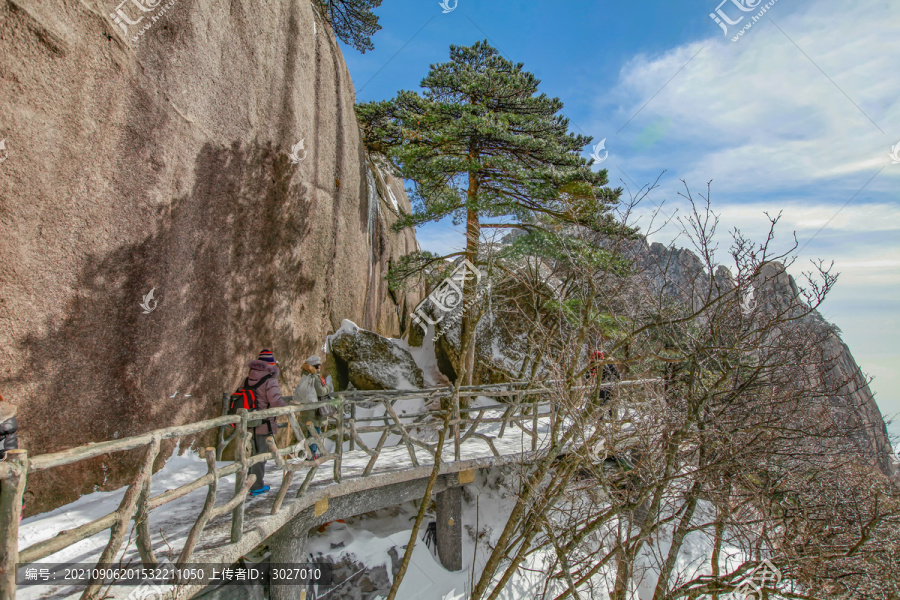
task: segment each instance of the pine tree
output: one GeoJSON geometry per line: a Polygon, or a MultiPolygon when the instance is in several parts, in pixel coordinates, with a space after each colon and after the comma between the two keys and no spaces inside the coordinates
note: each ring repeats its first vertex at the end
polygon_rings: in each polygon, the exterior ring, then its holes
{"type": "MultiPolygon", "coordinates": [[[[592,172],[591,161],[578,155],[592,138],[568,133],[569,120],[560,114],[563,103],[538,91],[540,81],[518,64],[503,58],[497,50],[484,41],[469,47],[451,45],[449,62],[433,65],[421,84],[424,94],[401,90],[393,100],[360,104],[357,109],[367,147],[387,154],[404,178],[413,181],[414,210],[397,224],[402,227],[415,226],[452,216],[457,223],[466,223],[466,248],[463,256],[477,266],[481,229],[506,227],[533,228],[548,222],[580,223],[601,231],[621,229],[610,214],[622,190],[603,187],[608,183],[606,171],[592,172]]],[[[463,381],[470,384],[474,365],[474,325],[470,310],[462,319],[463,381]]],[[[464,288],[464,302],[473,296],[474,290],[468,283],[464,288]]]]}
{"type": "Polygon", "coordinates": [[[322,7],[334,30],[336,37],[345,43],[352,46],[357,50],[363,53],[374,48],[370,38],[382,28],[378,23],[378,18],[370,9],[380,7],[382,0],[315,0],[322,7]]]}

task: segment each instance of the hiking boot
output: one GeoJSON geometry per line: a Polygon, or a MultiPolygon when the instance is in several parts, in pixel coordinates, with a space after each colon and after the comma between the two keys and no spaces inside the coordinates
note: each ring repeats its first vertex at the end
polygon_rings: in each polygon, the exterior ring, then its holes
{"type": "Polygon", "coordinates": [[[321,454],[318,452],[311,452],[310,457],[305,460],[310,461],[314,461],[320,458],[321,454]]]}
{"type": "Polygon", "coordinates": [[[251,496],[257,496],[263,494],[271,490],[270,486],[265,485],[261,487],[261,488],[253,490],[250,491],[251,496]]]}

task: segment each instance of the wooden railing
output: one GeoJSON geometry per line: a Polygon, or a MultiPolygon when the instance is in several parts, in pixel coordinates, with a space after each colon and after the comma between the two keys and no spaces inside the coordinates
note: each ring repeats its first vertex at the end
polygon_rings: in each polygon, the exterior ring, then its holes
{"type": "MultiPolygon", "coordinates": [[[[281,509],[297,470],[308,469],[295,498],[304,496],[322,465],[333,462],[333,482],[341,483],[344,445],[350,450],[360,449],[370,457],[360,477],[370,477],[387,440],[394,433],[408,452],[412,468],[420,465],[416,449],[435,455],[436,445],[421,437],[422,432],[443,427],[445,410],[452,410],[450,422],[455,460],[460,460],[460,447],[470,439],[484,440],[494,456],[501,456],[494,443],[509,427],[517,427],[531,440],[531,451],[538,451],[540,418],[556,419],[552,403],[538,401],[552,392],[553,388],[525,389],[524,384],[462,387],[457,395],[451,387],[411,391],[341,392],[333,394],[338,410],[328,421],[332,427],[319,434],[311,422],[300,423],[298,413],[318,408],[324,404],[296,404],[252,413],[252,419],[285,418],[290,431],[286,447],[278,448],[272,435],[267,438],[269,453],[250,456],[247,450],[252,434],[247,425],[251,420],[248,411],[190,424],[166,428],[123,439],[90,444],[60,452],[31,457],[24,451],[10,451],[0,468],[0,600],[15,598],[16,567],[41,560],[103,531],[110,530],[110,538],[97,564],[114,563],[134,521],[137,552],[145,568],[158,566],[148,524],[150,512],[205,486],[208,490],[206,500],[179,553],[176,564],[188,564],[207,525],[216,518],[231,512],[230,543],[240,542],[244,532],[244,514],[247,495],[256,478],[248,472],[249,467],[272,458],[285,472],[270,512],[274,515],[281,509]],[[99,456],[144,447],[143,462],[133,483],[127,489],[116,511],[23,549],[18,549],[18,526],[27,474],[63,466],[99,456]],[[151,497],[152,466],[164,440],[199,434],[218,428],[218,446],[206,448],[207,474],[194,481],[151,497]],[[236,474],[234,495],[225,504],[214,506],[220,478],[236,474]],[[399,416],[393,406],[398,400],[425,399],[426,411],[399,416]],[[479,397],[503,398],[505,402],[468,408],[459,399],[479,397]],[[357,418],[357,409],[364,402],[369,409],[373,403],[384,406],[384,415],[357,418]],[[234,460],[222,469],[217,465],[227,445],[236,441],[234,460]],[[490,423],[502,423],[498,435],[492,436],[478,429],[490,423]],[[380,433],[378,443],[370,448],[361,437],[368,433],[380,433]],[[310,461],[310,442],[315,442],[323,455],[310,461]],[[427,403],[438,401],[444,409],[428,410],[427,403]],[[334,448],[328,452],[325,441],[331,440],[334,448]]],[[[104,582],[92,579],[80,598],[97,598],[104,582]]],[[[644,382],[636,381],[615,384],[626,385],[644,382]]]]}

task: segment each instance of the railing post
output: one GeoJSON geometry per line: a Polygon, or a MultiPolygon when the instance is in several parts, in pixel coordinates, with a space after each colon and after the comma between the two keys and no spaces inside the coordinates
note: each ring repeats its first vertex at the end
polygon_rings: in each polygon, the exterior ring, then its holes
{"type": "MultiPolygon", "coordinates": [[[[356,418],[356,403],[351,401],[350,408],[350,416],[351,422],[355,422],[356,418]]],[[[349,444],[349,451],[355,451],[355,438],[351,434],[349,444]]]]}
{"type": "Polygon", "coordinates": [[[335,442],[336,442],[334,468],[333,478],[336,483],[341,483],[341,469],[344,429],[344,400],[341,396],[337,413],[338,421],[335,442]]]}
{"type": "MultiPolygon", "coordinates": [[[[555,432],[556,430],[557,406],[552,395],[548,394],[549,398],[550,418],[550,428],[551,432],[555,432]]],[[[551,443],[555,442],[555,438],[551,443]]]]}
{"type": "MultiPolygon", "coordinates": [[[[226,446],[225,442],[227,425],[219,427],[218,438],[216,450],[216,459],[220,461],[222,459],[222,455],[226,446]]],[[[227,393],[223,393],[223,410],[222,415],[226,415],[228,412],[230,395],[227,393]]]]}
{"type": "Polygon", "coordinates": [[[454,426],[453,424],[454,444],[454,460],[459,461],[460,459],[460,422],[461,418],[460,413],[460,407],[459,390],[457,389],[454,393],[453,414],[454,426]]]}
{"type": "Polygon", "coordinates": [[[8,450],[6,458],[7,464],[2,465],[5,469],[0,480],[0,600],[14,600],[16,596],[16,568],[18,561],[18,538],[19,522],[22,512],[22,500],[25,489],[28,466],[27,450],[8,450]]]}
{"type": "Polygon", "coordinates": [[[208,447],[205,453],[205,457],[208,467],[207,473],[210,477],[207,496],[205,503],[197,520],[191,529],[187,537],[176,564],[180,568],[187,564],[192,554],[202,532],[209,520],[210,514],[213,510],[215,503],[218,486],[218,476],[215,457],[215,448],[208,447]]]}
{"type": "MultiPolygon", "coordinates": [[[[248,457],[246,455],[245,449],[248,432],[248,411],[245,409],[239,409],[237,414],[242,419],[236,426],[238,429],[236,436],[237,446],[235,449],[235,462],[240,462],[242,466],[240,470],[236,473],[235,486],[235,495],[241,493],[246,479],[248,475],[247,470],[248,457]]],[[[237,543],[242,539],[244,514],[246,497],[232,510],[231,538],[231,543],[237,543]]]]}

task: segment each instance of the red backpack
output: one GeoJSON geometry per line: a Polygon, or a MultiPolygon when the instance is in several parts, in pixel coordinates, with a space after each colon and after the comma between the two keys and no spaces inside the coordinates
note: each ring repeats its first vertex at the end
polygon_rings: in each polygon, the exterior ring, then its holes
{"type": "MultiPolygon", "coordinates": [[[[227,415],[235,415],[239,409],[246,409],[249,413],[258,410],[258,405],[256,391],[260,386],[271,378],[272,374],[268,374],[263,377],[253,386],[249,386],[249,379],[245,378],[244,384],[231,394],[229,404],[227,415]]],[[[248,422],[248,428],[254,428],[262,424],[262,420],[257,420],[248,422]]],[[[231,425],[236,428],[236,423],[231,425]]]]}

